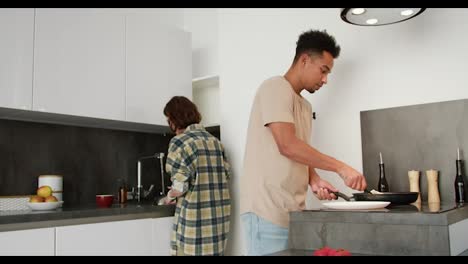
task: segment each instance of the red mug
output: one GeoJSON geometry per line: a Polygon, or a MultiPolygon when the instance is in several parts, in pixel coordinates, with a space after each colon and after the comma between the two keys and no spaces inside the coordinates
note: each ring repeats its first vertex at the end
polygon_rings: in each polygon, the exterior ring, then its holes
{"type": "Polygon", "coordinates": [[[114,199],[114,195],[96,195],[96,202],[98,207],[105,208],[111,207],[114,199]]]}

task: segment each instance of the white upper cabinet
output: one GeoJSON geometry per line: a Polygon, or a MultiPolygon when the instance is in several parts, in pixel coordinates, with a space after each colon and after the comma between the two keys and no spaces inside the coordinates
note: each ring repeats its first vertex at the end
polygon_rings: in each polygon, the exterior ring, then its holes
{"type": "Polygon", "coordinates": [[[55,9],[39,8],[37,9],[0,9],[0,31],[2,38],[0,47],[0,107],[21,109],[78,116],[134,122],[146,124],[167,126],[166,119],[163,114],[163,108],[171,97],[181,95],[192,99],[192,59],[191,34],[169,23],[162,23],[159,12],[140,12],[134,13],[123,10],[95,9],[55,9]]]}
{"type": "Polygon", "coordinates": [[[28,8],[22,9],[0,9],[0,33],[1,37],[0,46],[0,107],[16,108],[21,109],[30,110],[32,102],[32,87],[33,65],[33,42],[34,20],[34,9],[28,8]]]}
{"type": "Polygon", "coordinates": [[[162,109],[172,96],[181,95],[186,96],[191,99],[191,38],[190,33],[160,23],[154,14],[127,15],[126,38],[127,62],[127,121],[168,126],[162,109]]]}
{"type": "Polygon", "coordinates": [[[169,51],[170,57],[168,61],[169,77],[169,87],[172,92],[172,95],[180,95],[192,99],[192,59],[191,38],[191,34],[187,32],[173,28],[171,28],[168,35],[169,51]]]}
{"type": "Polygon", "coordinates": [[[34,83],[33,110],[82,116],[119,120],[125,120],[125,15],[97,9],[36,9],[34,63],[34,83]]]}

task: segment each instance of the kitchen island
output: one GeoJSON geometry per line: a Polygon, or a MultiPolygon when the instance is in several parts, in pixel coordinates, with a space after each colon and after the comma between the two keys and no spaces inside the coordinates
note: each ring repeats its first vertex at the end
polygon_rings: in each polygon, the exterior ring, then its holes
{"type": "MultiPolygon", "coordinates": [[[[314,252],[314,250],[303,250],[287,249],[289,250],[285,250],[274,253],[269,255],[270,256],[313,256],[314,252]]],[[[361,254],[351,253],[351,256],[371,256],[369,255],[361,254]]],[[[458,255],[459,256],[468,256],[468,250],[467,250],[458,255]]]]}
{"type": "Polygon", "coordinates": [[[453,204],[442,204],[436,207],[423,204],[418,207],[410,205],[388,207],[384,209],[374,210],[333,210],[321,208],[299,212],[292,212],[290,216],[290,223],[289,246],[291,251],[283,252],[284,255],[293,252],[306,252],[326,246],[334,248],[343,248],[357,254],[368,255],[460,255],[468,249],[468,206],[457,207],[453,204]]]}

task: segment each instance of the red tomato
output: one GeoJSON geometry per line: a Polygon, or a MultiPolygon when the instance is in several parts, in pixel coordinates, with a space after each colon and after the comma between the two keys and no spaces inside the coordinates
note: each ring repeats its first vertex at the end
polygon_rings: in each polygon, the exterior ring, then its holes
{"type": "Polygon", "coordinates": [[[334,256],[351,256],[350,252],[347,250],[343,249],[339,249],[335,252],[334,256]]]}
{"type": "Polygon", "coordinates": [[[339,249],[334,249],[326,246],[324,247],[319,249],[315,251],[314,250],[313,256],[351,256],[350,252],[347,250],[341,248],[339,249]]]}
{"type": "Polygon", "coordinates": [[[314,256],[333,256],[335,254],[336,250],[332,248],[326,246],[322,248],[317,250],[314,252],[314,256]]]}
{"type": "Polygon", "coordinates": [[[315,250],[313,254],[313,256],[328,256],[328,253],[320,249],[319,250],[315,250]]]}

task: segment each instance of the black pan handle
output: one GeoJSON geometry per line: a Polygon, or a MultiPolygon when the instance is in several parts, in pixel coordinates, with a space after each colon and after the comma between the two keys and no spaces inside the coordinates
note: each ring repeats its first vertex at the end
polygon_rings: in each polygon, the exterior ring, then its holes
{"type": "Polygon", "coordinates": [[[340,197],[347,201],[352,201],[350,200],[354,197],[350,197],[340,192],[331,192],[334,194],[338,197],[340,197]]]}

